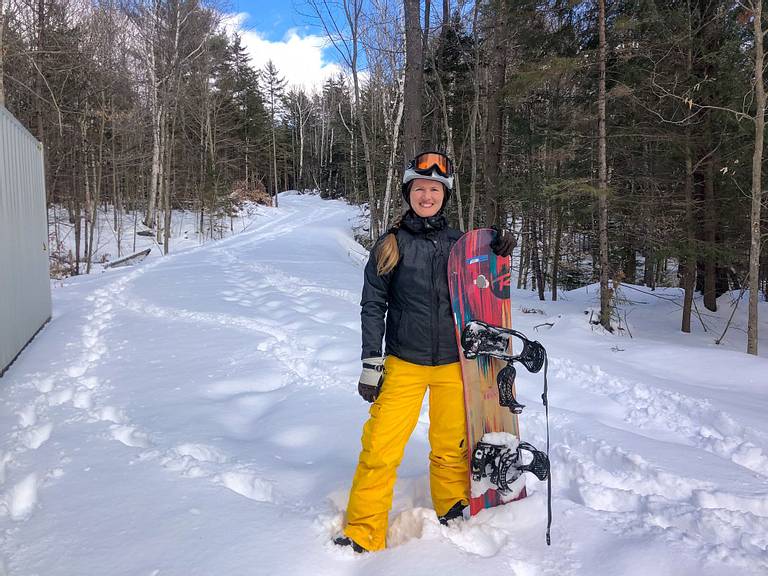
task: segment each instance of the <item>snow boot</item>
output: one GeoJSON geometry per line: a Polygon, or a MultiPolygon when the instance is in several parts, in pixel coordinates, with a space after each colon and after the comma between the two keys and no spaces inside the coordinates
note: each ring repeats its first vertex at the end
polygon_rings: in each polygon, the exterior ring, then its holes
{"type": "Polygon", "coordinates": [[[447,526],[450,521],[458,519],[463,519],[463,511],[466,505],[459,501],[452,506],[450,510],[443,515],[438,517],[440,524],[447,526]]]}
{"type": "Polygon", "coordinates": [[[333,543],[338,546],[343,547],[351,546],[354,552],[360,554],[368,552],[367,550],[358,544],[350,538],[344,535],[341,535],[334,538],[333,543]]]}

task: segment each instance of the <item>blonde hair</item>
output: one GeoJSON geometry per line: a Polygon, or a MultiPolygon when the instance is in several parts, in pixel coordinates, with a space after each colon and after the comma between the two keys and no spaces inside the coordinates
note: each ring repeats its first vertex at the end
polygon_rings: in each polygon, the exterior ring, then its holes
{"type": "Polygon", "coordinates": [[[393,270],[399,262],[400,256],[396,234],[399,229],[403,219],[404,215],[401,216],[388,231],[384,238],[379,245],[376,253],[377,263],[377,275],[380,276],[387,274],[393,270]]]}

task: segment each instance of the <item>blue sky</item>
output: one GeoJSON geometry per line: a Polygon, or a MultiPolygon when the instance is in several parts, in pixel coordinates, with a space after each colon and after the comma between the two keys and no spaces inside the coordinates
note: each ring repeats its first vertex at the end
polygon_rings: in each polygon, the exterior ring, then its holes
{"type": "Polygon", "coordinates": [[[319,88],[327,77],[337,74],[341,69],[337,63],[338,58],[333,48],[329,46],[323,31],[314,19],[305,15],[311,11],[302,0],[233,0],[227,10],[232,14],[230,28],[239,30],[251,58],[252,64],[259,69],[271,58],[289,84],[301,85],[308,89],[319,88]]]}
{"type": "Polygon", "coordinates": [[[236,13],[246,13],[250,16],[244,24],[266,35],[267,40],[276,41],[283,39],[285,33],[292,29],[297,29],[304,33],[320,33],[319,29],[311,24],[308,18],[302,16],[300,12],[309,12],[303,0],[232,0],[232,11],[236,13]]]}

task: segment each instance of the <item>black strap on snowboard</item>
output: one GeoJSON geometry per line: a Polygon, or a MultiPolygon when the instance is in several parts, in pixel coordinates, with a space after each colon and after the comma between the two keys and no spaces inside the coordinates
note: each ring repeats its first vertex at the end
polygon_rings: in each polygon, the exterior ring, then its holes
{"type": "MultiPolygon", "coordinates": [[[[546,452],[548,456],[550,452],[549,412],[548,414],[548,384],[547,380],[548,360],[545,350],[544,355],[544,379],[542,399],[545,410],[546,434],[546,452]]],[[[546,535],[546,539],[547,545],[551,545],[552,502],[551,468],[547,478],[547,486],[548,490],[547,499],[547,507],[548,517],[546,535]]]]}
{"type": "Polygon", "coordinates": [[[549,459],[546,453],[537,449],[527,442],[519,442],[515,448],[501,444],[479,441],[472,452],[471,469],[472,478],[477,481],[487,478],[501,494],[508,494],[512,492],[514,482],[525,472],[530,472],[542,481],[548,478],[550,471],[549,459]],[[531,463],[523,464],[522,451],[530,453],[532,457],[531,463]]]}
{"type": "Polygon", "coordinates": [[[497,375],[497,383],[499,391],[499,404],[504,407],[508,407],[513,414],[520,414],[525,406],[518,402],[514,394],[514,387],[516,375],[516,370],[513,364],[511,363],[501,369],[497,375]]]}
{"type": "MultiPolygon", "coordinates": [[[[497,382],[499,389],[499,402],[501,406],[508,407],[513,414],[520,414],[524,406],[517,401],[514,395],[514,387],[516,372],[513,362],[520,362],[530,373],[537,373],[544,367],[544,377],[542,399],[545,411],[547,458],[550,450],[550,444],[548,390],[548,358],[545,348],[537,341],[530,340],[523,334],[513,329],[493,326],[481,321],[471,321],[465,325],[461,337],[461,343],[464,355],[468,360],[484,355],[507,361],[507,365],[497,374],[497,382]],[[516,355],[507,353],[513,336],[523,341],[522,351],[516,355]]],[[[546,535],[547,546],[551,544],[552,501],[551,472],[546,475],[547,485],[547,509],[548,517],[546,535]]]]}

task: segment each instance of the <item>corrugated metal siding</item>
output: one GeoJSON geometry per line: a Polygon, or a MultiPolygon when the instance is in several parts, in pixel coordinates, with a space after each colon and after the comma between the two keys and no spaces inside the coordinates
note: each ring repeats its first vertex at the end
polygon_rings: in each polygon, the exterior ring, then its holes
{"type": "Polygon", "coordinates": [[[0,375],[51,316],[47,222],[43,154],[41,145],[4,107],[0,106],[0,375]]]}

